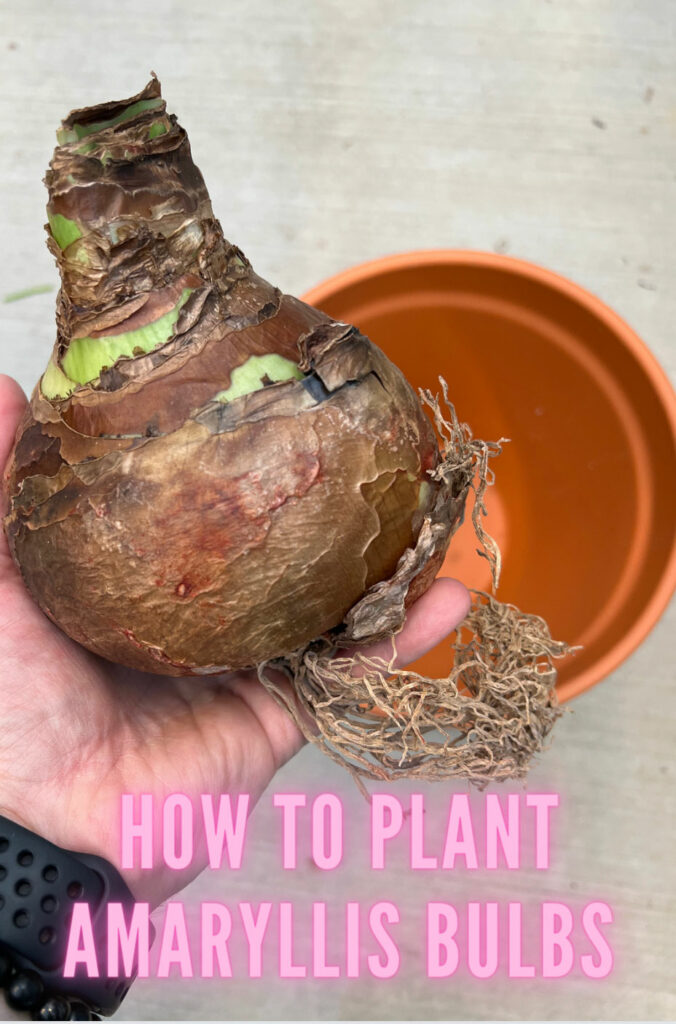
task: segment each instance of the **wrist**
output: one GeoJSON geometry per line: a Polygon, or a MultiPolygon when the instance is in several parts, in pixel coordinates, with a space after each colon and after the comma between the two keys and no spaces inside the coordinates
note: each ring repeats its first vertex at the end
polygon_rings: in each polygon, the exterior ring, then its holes
{"type": "Polygon", "coordinates": [[[91,1019],[90,1016],[70,1018],[62,1014],[83,1002],[94,1011],[108,1014],[114,1013],[127,992],[131,977],[108,977],[104,966],[107,962],[109,904],[119,904],[125,912],[134,905],[133,895],[113,866],[99,857],[76,854],[57,846],[6,817],[0,817],[0,944],[3,984],[9,1006],[44,1015],[35,1019],[91,1019]],[[99,963],[99,971],[73,977],[65,976],[71,917],[77,904],[86,912],[93,951],[99,963]]]}
{"type": "MultiPolygon", "coordinates": [[[[58,817],[53,815],[46,801],[43,806],[26,803],[20,811],[18,801],[10,801],[5,795],[0,807],[1,816],[60,848],[80,854],[98,857],[108,862],[120,875],[136,901],[150,904],[151,908],[155,908],[186,886],[200,873],[206,862],[206,853],[197,853],[191,865],[183,871],[176,871],[158,863],[151,869],[136,867],[122,868],[119,800],[103,802],[88,814],[62,812],[58,817]]],[[[157,821],[152,824],[156,833],[154,845],[157,850],[162,845],[157,821]]]]}
{"type": "Polygon", "coordinates": [[[59,848],[81,854],[100,858],[114,867],[138,900],[147,900],[147,896],[136,890],[142,888],[142,880],[135,874],[121,870],[120,844],[119,837],[114,825],[119,815],[119,808],[111,808],[109,814],[84,817],[83,827],[79,827],[82,815],[72,814],[65,810],[57,816],[52,813],[54,801],[45,801],[44,805],[36,805],[27,801],[22,804],[18,801],[11,801],[5,795],[0,805],[0,818],[4,818],[59,848]],[[113,823],[112,829],[109,822],[113,823]]]}

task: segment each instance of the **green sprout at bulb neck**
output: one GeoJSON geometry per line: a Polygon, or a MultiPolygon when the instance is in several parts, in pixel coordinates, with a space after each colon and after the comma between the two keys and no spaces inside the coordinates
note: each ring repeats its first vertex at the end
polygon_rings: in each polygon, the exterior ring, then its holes
{"type": "Polygon", "coordinates": [[[140,100],[128,107],[113,118],[87,125],[75,124],[70,128],[60,129],[57,133],[57,140],[61,146],[78,141],[98,132],[118,125],[144,111],[157,109],[163,106],[164,101],[160,98],[140,100]]]}
{"type": "Polygon", "coordinates": [[[112,367],[120,358],[131,358],[148,353],[166,343],[171,337],[181,309],[194,289],[185,288],[174,308],[155,321],[140,328],[120,334],[95,338],[89,337],[73,339],[61,361],[61,368],[51,361],[42,379],[41,387],[43,395],[50,400],[67,398],[78,385],[87,384],[98,380],[103,369],[112,367]]]}
{"type": "Polygon", "coordinates": [[[52,236],[61,249],[64,250],[75,241],[82,237],[82,232],[75,221],[57,213],[56,214],[48,213],[48,220],[52,236]]]}

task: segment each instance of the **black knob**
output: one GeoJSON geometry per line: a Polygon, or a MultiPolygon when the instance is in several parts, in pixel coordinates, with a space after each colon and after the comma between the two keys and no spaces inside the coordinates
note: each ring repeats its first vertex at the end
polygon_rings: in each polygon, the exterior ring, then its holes
{"type": "Polygon", "coordinates": [[[48,998],[37,1010],[32,1011],[32,1020],[55,1021],[69,1020],[70,1005],[67,1000],[58,996],[48,998]]]}
{"type": "Polygon", "coordinates": [[[6,1001],[13,1009],[22,1010],[31,1010],[39,1006],[43,999],[44,989],[41,979],[34,971],[27,970],[18,972],[10,982],[6,990],[6,1001]]]}

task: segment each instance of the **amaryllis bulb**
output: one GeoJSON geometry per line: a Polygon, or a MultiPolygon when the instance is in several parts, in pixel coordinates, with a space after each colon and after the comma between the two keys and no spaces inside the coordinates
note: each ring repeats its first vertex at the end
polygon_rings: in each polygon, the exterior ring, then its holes
{"type": "Polygon", "coordinates": [[[154,672],[178,675],[244,667],[289,654],[322,635],[358,640],[389,634],[400,627],[405,607],[432,583],[464,503],[464,494],[438,471],[441,459],[436,434],[413,390],[396,367],[357,328],[335,321],[260,279],[239,249],[224,239],[184,131],[167,111],[155,78],[131,99],[75,111],[64,121],[48,174],[48,242],[61,270],[55,349],[19,430],[7,477],[10,507],[5,524],[11,551],[34,598],[54,622],[85,647],[113,661],[154,672]]]}

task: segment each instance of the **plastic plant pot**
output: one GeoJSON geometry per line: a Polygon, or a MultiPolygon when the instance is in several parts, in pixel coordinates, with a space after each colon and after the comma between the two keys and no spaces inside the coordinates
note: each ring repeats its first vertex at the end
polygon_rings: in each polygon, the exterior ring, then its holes
{"type": "MultiPolygon", "coordinates": [[[[666,376],[644,343],[618,315],[585,289],[537,265],[491,253],[440,250],[390,256],[349,269],[313,288],[303,298],[333,316],[359,326],[402,370],[413,385],[438,391],[438,375],[444,376],[460,419],[484,440],[511,439],[493,465],[497,482],[488,492],[486,526],[501,545],[504,565],[498,597],[546,618],[555,637],[584,648],[561,663],[557,691],[561,702],[581,693],[607,676],[641,643],[660,616],[676,586],[676,396],[666,376]]],[[[466,521],[454,538],[441,572],[482,590],[490,587],[487,563],[477,555],[471,524],[466,521]]],[[[415,665],[428,676],[448,673],[448,649],[443,643],[415,665]]]]}

